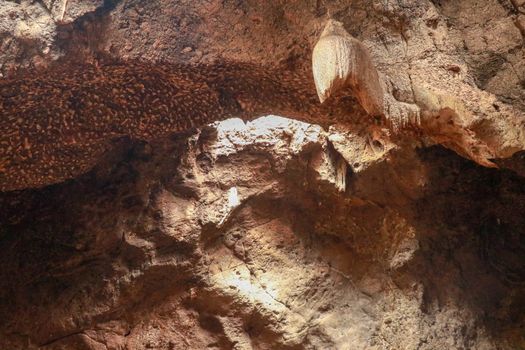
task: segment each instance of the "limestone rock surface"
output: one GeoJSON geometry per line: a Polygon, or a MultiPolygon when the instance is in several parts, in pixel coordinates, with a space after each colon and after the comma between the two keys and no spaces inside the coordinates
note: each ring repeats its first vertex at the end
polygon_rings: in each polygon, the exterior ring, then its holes
{"type": "Polygon", "coordinates": [[[92,171],[76,180],[38,190],[2,194],[0,198],[1,220],[0,297],[0,344],[7,349],[281,349],[434,349],[438,348],[513,349],[523,345],[524,252],[522,241],[525,179],[510,171],[483,168],[438,147],[411,153],[387,146],[378,154],[367,138],[347,137],[344,130],[323,131],[320,127],[272,116],[245,123],[237,119],[151,143],[123,143],[92,171]],[[356,158],[357,151],[370,157],[356,158]]]}
{"type": "MultiPolygon", "coordinates": [[[[100,157],[92,169],[51,186],[0,193],[0,349],[82,350],[121,349],[500,349],[525,349],[525,2],[521,0],[325,0],[321,1],[123,0],[0,0],[0,79],[14,79],[37,71],[54,84],[53,68],[67,63],[70,70],[85,64],[96,68],[103,56],[164,69],[168,64],[229,66],[235,61],[278,72],[288,71],[313,84],[312,53],[328,21],[335,20],[368,54],[362,67],[372,67],[377,74],[374,108],[400,128],[391,128],[380,119],[364,118],[363,98],[344,86],[326,100],[341,119],[316,124],[316,115],[302,121],[287,119],[290,115],[224,120],[145,141],[126,136],[102,139],[100,157]]],[[[213,97],[242,109],[258,101],[223,94],[213,97]]],[[[67,147],[61,156],[75,162],[75,153],[67,147]]],[[[187,125],[193,126],[192,116],[184,116],[187,125]]],[[[45,112],[48,102],[36,100],[45,112]]],[[[0,157],[0,176],[6,163],[0,157]]],[[[242,75],[257,82],[257,75],[242,75]]]]}

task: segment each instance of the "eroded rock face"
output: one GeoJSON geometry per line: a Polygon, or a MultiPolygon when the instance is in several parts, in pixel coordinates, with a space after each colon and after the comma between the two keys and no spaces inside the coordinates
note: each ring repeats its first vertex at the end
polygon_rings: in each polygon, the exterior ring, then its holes
{"type": "Polygon", "coordinates": [[[491,159],[506,158],[525,149],[525,116],[523,106],[524,45],[523,4],[516,0],[467,1],[457,4],[451,1],[385,1],[372,0],[340,1],[294,1],[283,4],[250,0],[230,3],[221,1],[198,2],[166,0],[143,3],[139,1],[25,1],[15,2],[4,0],[0,16],[6,24],[0,26],[0,33],[5,52],[0,59],[2,75],[13,76],[33,67],[47,67],[60,57],[75,67],[78,62],[95,61],[99,53],[109,54],[119,60],[140,59],[153,65],[164,62],[189,64],[204,63],[232,65],[236,62],[250,62],[262,67],[281,67],[308,75],[311,69],[311,52],[325,24],[335,18],[367,53],[358,57],[372,62],[359,62],[363,76],[355,76],[354,93],[369,113],[383,112],[396,126],[416,125],[422,129],[423,136],[416,141],[442,145],[485,166],[495,166],[491,159]],[[375,83],[365,87],[369,75],[375,83]],[[382,86],[378,89],[377,73],[382,86]]]}
{"type": "MultiPolygon", "coordinates": [[[[168,67],[204,67],[238,71],[235,67],[255,67],[221,80],[232,94],[214,94],[216,86],[203,78],[202,92],[191,104],[211,96],[244,112],[271,101],[266,96],[284,95],[282,110],[317,110],[311,53],[329,19],[339,21],[368,62],[359,62],[375,79],[362,96],[356,93],[366,79],[359,75],[362,69],[347,69],[355,79],[352,89],[327,100],[331,124],[318,113],[300,114],[314,125],[271,116],[246,123],[237,118],[180,133],[196,122],[184,113],[160,133],[136,119],[123,120],[141,127],[118,133],[108,122],[95,131],[87,107],[84,126],[101,139],[86,138],[99,151],[82,170],[40,185],[71,180],[35,190],[0,193],[0,349],[525,349],[525,214],[524,4],[523,0],[437,0],[233,1],[0,0],[0,75],[12,80],[36,69],[46,91],[59,94],[83,80],[74,78],[66,85],[59,69],[82,77],[84,66],[95,71],[96,91],[111,101],[111,95],[103,92],[112,76],[104,72],[97,57],[110,55],[131,70],[123,76],[140,77],[140,72],[156,82],[185,78],[168,67]],[[374,95],[370,112],[415,130],[395,130],[363,117],[368,97],[374,95]],[[260,72],[278,82],[301,82],[301,89],[290,95],[290,84],[263,85],[260,72]],[[262,83],[261,92],[234,89],[262,83]],[[278,80],[286,74],[300,78],[278,80]]],[[[73,164],[89,148],[57,127],[58,137],[42,144],[73,164]],[[77,145],[60,149],[56,139],[77,145]]],[[[0,128],[16,138],[26,153],[14,165],[23,167],[34,155],[23,133],[33,127],[30,113],[21,119],[22,128],[0,119],[0,128]]],[[[42,92],[24,105],[47,117],[49,101],[42,92]]],[[[138,96],[121,83],[116,90],[124,102],[138,96]]],[[[199,126],[229,116],[215,109],[199,126]]],[[[0,107],[12,106],[12,90],[0,95],[0,107]]],[[[0,179],[7,164],[0,159],[0,179]]],[[[16,107],[9,116],[18,122],[16,107]]],[[[138,114],[148,120],[147,108],[138,114]]]]}
{"type": "Polygon", "coordinates": [[[1,347],[12,349],[177,349],[181,348],[252,349],[433,349],[440,348],[513,349],[523,345],[524,253],[523,241],[524,179],[509,171],[485,169],[438,148],[409,152],[386,146],[380,159],[363,158],[360,165],[338,149],[361,149],[363,155],[378,152],[378,146],[356,136],[345,144],[343,131],[324,132],[320,127],[270,116],[245,124],[239,120],[230,120],[199,131],[184,133],[150,144],[121,141],[117,151],[95,169],[80,179],[34,191],[1,195],[2,223],[1,294],[1,347]]]}

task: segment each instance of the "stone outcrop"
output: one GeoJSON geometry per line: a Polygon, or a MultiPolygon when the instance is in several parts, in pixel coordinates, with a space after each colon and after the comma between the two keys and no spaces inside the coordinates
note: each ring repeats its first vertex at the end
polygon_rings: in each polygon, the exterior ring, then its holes
{"type": "MultiPolygon", "coordinates": [[[[213,0],[205,4],[164,0],[144,4],[131,1],[73,1],[13,2],[5,0],[1,11],[4,54],[0,59],[2,75],[13,76],[17,70],[51,65],[58,57],[73,59],[73,65],[95,59],[97,53],[104,52],[122,60],[138,58],[151,62],[209,63],[214,62],[251,62],[263,67],[280,66],[309,76],[311,68],[311,52],[328,20],[336,19],[353,38],[356,46],[366,48],[355,52],[368,52],[360,67],[370,67],[354,77],[371,85],[362,91],[353,91],[371,114],[382,111],[396,125],[421,125],[426,140],[443,145],[483,165],[490,165],[491,158],[507,158],[525,148],[523,94],[523,4],[513,0],[491,0],[478,7],[475,0],[464,1],[460,3],[423,1],[353,1],[350,6],[344,1],[279,4],[248,1],[236,5],[213,0]],[[429,110],[417,98],[420,89],[438,96],[448,95],[461,102],[465,109],[453,112],[454,118],[438,118],[440,111],[429,110]],[[377,82],[371,83],[367,73],[378,71],[384,96],[377,95],[377,82]],[[367,105],[365,94],[371,96],[371,106],[367,105]]],[[[441,109],[450,110],[445,104],[441,109]]]]}
{"type": "Polygon", "coordinates": [[[381,349],[491,348],[511,349],[523,344],[524,252],[519,233],[523,226],[524,179],[509,171],[481,168],[437,147],[412,154],[385,148],[382,157],[366,138],[350,137],[341,130],[325,133],[320,127],[277,117],[267,117],[245,124],[240,119],[226,121],[200,131],[181,134],[154,143],[124,144],[91,172],[73,181],[41,190],[1,196],[2,232],[1,285],[2,347],[12,349],[169,349],[190,348],[245,349],[286,348],[381,349]],[[362,159],[351,159],[339,150],[361,149],[362,159]]]}
{"type": "Polygon", "coordinates": [[[22,152],[0,151],[0,275],[0,349],[520,349],[525,347],[525,155],[525,2],[518,0],[432,0],[236,1],[0,0],[0,131],[0,139],[18,137],[22,152]],[[60,109],[78,95],[70,86],[81,83],[97,91],[97,98],[114,103],[119,119],[105,123],[106,113],[76,106],[78,129],[52,128],[50,136],[24,141],[35,120],[60,109]],[[140,94],[113,77],[143,79],[154,93],[164,86],[175,96],[180,85],[199,96],[189,100],[165,99],[177,122],[166,122],[156,110],[136,109],[137,119],[121,107],[140,94]],[[48,176],[53,165],[43,157],[35,163],[34,147],[67,165],[61,177],[31,185],[32,176],[48,176]],[[320,85],[321,105],[315,87],[316,66],[329,78],[320,85]],[[9,172],[11,181],[5,180],[8,166],[30,169],[28,178],[9,172]],[[16,94],[28,81],[37,82],[31,98],[16,94]],[[267,105],[283,115],[255,119],[267,105]],[[319,57],[337,58],[335,67],[323,64],[319,57]],[[188,115],[207,106],[211,107],[195,119],[188,115]],[[106,90],[104,79],[113,81],[119,88],[106,90]],[[51,105],[49,95],[67,103],[51,105]],[[199,103],[212,95],[216,104],[199,103]],[[19,117],[13,98],[23,107],[19,117]],[[91,71],[93,79],[78,79],[91,71]],[[92,136],[78,139],[77,132],[92,136]]]}

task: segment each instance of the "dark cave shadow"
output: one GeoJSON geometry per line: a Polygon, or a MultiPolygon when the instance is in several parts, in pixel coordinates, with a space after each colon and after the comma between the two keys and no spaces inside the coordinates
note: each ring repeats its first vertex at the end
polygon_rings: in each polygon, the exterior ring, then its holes
{"type": "Polygon", "coordinates": [[[142,176],[150,176],[153,184],[163,181],[165,167],[177,166],[169,155],[177,154],[187,138],[182,134],[170,138],[168,157],[153,157],[144,143],[124,139],[117,141],[114,149],[106,155],[93,170],[75,179],[38,189],[0,193],[0,320],[0,333],[18,330],[17,325],[29,322],[36,324],[32,333],[25,335],[41,345],[90,327],[91,322],[102,322],[113,319],[126,310],[134,311],[160,301],[183,280],[196,284],[184,262],[194,259],[193,248],[165,234],[145,229],[138,220],[156,220],[156,213],[152,212],[144,195],[154,195],[155,191],[142,181],[142,176]],[[146,266],[149,258],[144,250],[127,241],[123,234],[128,230],[133,230],[136,235],[152,244],[161,260],[164,256],[177,256],[182,264],[177,262],[146,266]],[[71,307],[71,317],[79,317],[78,324],[55,324],[71,307]],[[119,282],[121,275],[134,270],[144,272],[129,282],[119,282]],[[105,303],[114,307],[112,313],[92,313],[97,305],[105,303]],[[113,297],[108,290],[113,282],[118,287],[113,297]],[[52,312],[57,312],[56,319],[46,320],[52,312]]]}
{"type": "MultiPolygon", "coordinates": [[[[412,278],[421,281],[425,286],[423,311],[437,310],[451,302],[459,306],[467,306],[494,338],[504,339],[506,331],[512,332],[525,326],[525,179],[511,170],[484,168],[458,156],[449,150],[437,146],[418,151],[419,158],[432,169],[424,196],[414,203],[415,217],[412,223],[416,228],[420,247],[413,262],[407,269],[412,278]]],[[[523,332],[518,342],[522,342],[525,332],[523,332]]]]}

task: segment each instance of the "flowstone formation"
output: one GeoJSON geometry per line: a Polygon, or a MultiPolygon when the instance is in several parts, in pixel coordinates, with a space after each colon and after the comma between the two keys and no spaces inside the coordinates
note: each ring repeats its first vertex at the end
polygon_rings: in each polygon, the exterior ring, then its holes
{"type": "Polygon", "coordinates": [[[469,349],[525,349],[525,58],[525,2],[518,0],[456,1],[402,0],[258,1],[0,0],[0,321],[0,349],[469,349]]]}

